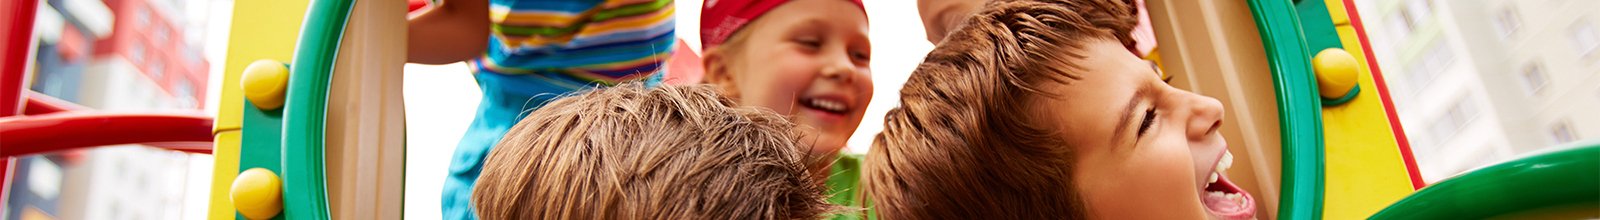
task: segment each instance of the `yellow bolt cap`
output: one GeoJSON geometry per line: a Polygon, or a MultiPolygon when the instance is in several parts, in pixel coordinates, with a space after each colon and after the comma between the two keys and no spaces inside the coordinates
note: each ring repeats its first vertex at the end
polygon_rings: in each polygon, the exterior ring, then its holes
{"type": "Polygon", "coordinates": [[[1344,50],[1336,48],[1330,48],[1322,51],[1317,54],[1312,61],[1319,89],[1320,96],[1329,99],[1337,99],[1345,96],[1353,87],[1357,86],[1358,74],[1359,65],[1353,56],[1344,50]]]}
{"type": "Polygon", "coordinates": [[[258,108],[265,110],[272,110],[283,106],[284,102],[287,84],[289,77],[289,70],[283,63],[273,60],[264,59],[252,62],[244,71],[240,81],[244,94],[245,98],[252,102],[258,108]]]}
{"type": "Polygon", "coordinates": [[[234,181],[231,188],[230,199],[238,213],[249,219],[270,219],[282,211],[282,200],[281,183],[279,177],[271,171],[264,168],[251,168],[240,173],[234,181]]]}

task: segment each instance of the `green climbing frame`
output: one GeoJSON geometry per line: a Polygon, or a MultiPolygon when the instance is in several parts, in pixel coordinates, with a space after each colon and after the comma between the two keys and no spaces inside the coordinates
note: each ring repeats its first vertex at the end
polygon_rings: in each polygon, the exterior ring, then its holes
{"type": "Polygon", "coordinates": [[[1483,219],[1543,208],[1600,203],[1600,139],[1554,147],[1557,150],[1496,164],[1465,173],[1424,188],[1375,214],[1371,219],[1483,219]]]}
{"type": "Polygon", "coordinates": [[[1322,210],[1324,173],[1323,140],[1320,98],[1310,62],[1312,57],[1301,28],[1301,24],[1295,6],[1286,0],[1249,0],[1249,4],[1260,33],[1273,77],[1279,112],[1282,143],[1282,156],[1281,197],[1279,205],[1278,219],[1322,219],[1322,210]]]}

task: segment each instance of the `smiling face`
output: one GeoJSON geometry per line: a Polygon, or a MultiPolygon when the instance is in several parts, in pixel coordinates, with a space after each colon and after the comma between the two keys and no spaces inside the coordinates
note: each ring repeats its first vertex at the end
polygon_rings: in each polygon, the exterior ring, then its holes
{"type": "Polygon", "coordinates": [[[798,0],[782,4],[756,19],[734,34],[727,43],[708,50],[705,56],[708,82],[719,86],[742,105],[763,107],[792,117],[814,144],[808,145],[811,155],[832,157],[845,143],[858,126],[872,95],[871,73],[868,65],[871,53],[866,18],[857,6],[847,1],[837,0],[798,0]]]}
{"type": "Polygon", "coordinates": [[[1216,99],[1172,87],[1163,82],[1147,62],[1140,60],[1115,41],[1099,40],[1084,45],[1081,63],[1094,64],[1082,66],[1080,78],[1067,85],[1052,83],[1042,84],[1044,92],[1068,98],[1039,98],[1034,110],[1051,127],[1063,131],[1062,140],[1075,150],[1074,179],[1091,217],[1118,219],[1199,219],[1205,216],[1215,219],[1248,219],[1254,215],[1254,204],[1249,195],[1220,176],[1231,163],[1225,141],[1218,132],[1224,109],[1216,99]]]}
{"type": "Polygon", "coordinates": [[[1160,80],[1157,70],[1125,49],[1136,21],[1126,3],[1120,0],[992,1],[945,38],[907,80],[900,93],[901,106],[886,113],[884,131],[877,136],[863,166],[864,186],[879,217],[887,219],[1248,219],[1254,216],[1254,201],[1223,177],[1211,178],[1229,165],[1225,142],[1217,132],[1223,109],[1217,100],[1169,86],[1160,80]]]}

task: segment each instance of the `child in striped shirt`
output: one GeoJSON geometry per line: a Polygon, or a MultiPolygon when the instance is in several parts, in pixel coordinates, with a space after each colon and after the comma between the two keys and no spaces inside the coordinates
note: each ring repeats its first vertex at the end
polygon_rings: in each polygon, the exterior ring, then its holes
{"type": "Polygon", "coordinates": [[[591,88],[609,86],[628,81],[641,81],[648,86],[659,83],[664,60],[674,46],[674,9],[672,0],[446,0],[409,19],[408,62],[438,64],[467,61],[483,93],[475,118],[456,149],[444,185],[442,202],[444,219],[476,219],[470,206],[471,191],[482,169],[484,157],[509,129],[529,112],[562,95],[591,88]]]}

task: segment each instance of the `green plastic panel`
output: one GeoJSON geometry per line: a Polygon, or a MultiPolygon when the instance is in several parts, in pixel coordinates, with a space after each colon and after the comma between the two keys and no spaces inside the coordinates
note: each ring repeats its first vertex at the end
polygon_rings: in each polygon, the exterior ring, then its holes
{"type": "MultiPolygon", "coordinates": [[[[265,168],[281,176],[283,170],[281,160],[282,145],[280,139],[282,131],[282,109],[267,111],[262,111],[246,98],[241,119],[241,134],[238,172],[253,168],[265,168]]],[[[285,219],[281,213],[272,219],[279,220],[285,219]]],[[[247,219],[237,213],[235,219],[247,219]]]]}
{"type": "Polygon", "coordinates": [[[1249,4],[1258,27],[1274,81],[1279,111],[1282,148],[1281,198],[1279,204],[1278,219],[1321,219],[1322,213],[1324,170],[1323,143],[1320,100],[1310,62],[1312,57],[1302,34],[1296,8],[1287,0],[1249,0],[1249,4]]]}
{"type": "Polygon", "coordinates": [[[1295,4],[1297,13],[1308,51],[1317,52],[1330,48],[1343,48],[1342,42],[1334,25],[1326,4],[1324,1],[1303,1],[1295,4]]]}
{"type": "Polygon", "coordinates": [[[1482,219],[1543,208],[1600,203],[1600,140],[1591,140],[1559,147],[1554,151],[1500,163],[1465,173],[1424,188],[1375,214],[1371,219],[1482,219]]]}
{"type": "Polygon", "coordinates": [[[301,32],[293,59],[284,112],[283,156],[285,205],[284,215],[291,219],[330,219],[330,212],[328,204],[324,163],[325,125],[329,86],[342,33],[354,2],[350,0],[312,0],[301,32]]]}

